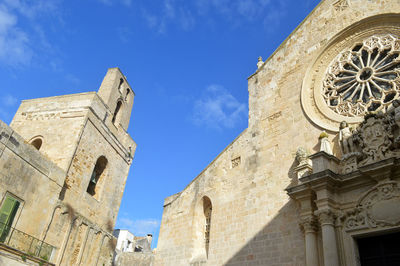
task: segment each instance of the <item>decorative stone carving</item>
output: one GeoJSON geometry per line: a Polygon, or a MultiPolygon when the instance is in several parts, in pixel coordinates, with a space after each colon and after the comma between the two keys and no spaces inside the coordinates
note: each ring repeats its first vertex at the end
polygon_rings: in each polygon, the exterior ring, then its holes
{"type": "Polygon", "coordinates": [[[264,63],[261,56],[259,58],[258,56],[257,68],[259,69],[264,63]]]}
{"type": "Polygon", "coordinates": [[[397,101],[396,101],[392,108],[385,114],[381,112],[366,114],[364,121],[358,126],[356,130],[349,134],[349,131],[340,130],[339,137],[343,151],[344,156],[342,158],[341,164],[343,173],[348,173],[355,170],[356,168],[390,158],[399,157],[400,155],[400,123],[396,120],[400,120],[400,106],[397,101]]]}
{"type": "Polygon", "coordinates": [[[390,181],[388,182],[384,182],[377,185],[361,197],[356,207],[352,210],[347,212],[344,217],[345,223],[345,228],[348,232],[365,228],[370,228],[400,225],[400,186],[398,182],[390,181]]]}
{"type": "Polygon", "coordinates": [[[360,127],[359,134],[360,139],[362,140],[361,144],[363,156],[364,154],[365,159],[360,162],[360,165],[364,165],[388,158],[398,155],[399,154],[391,150],[392,146],[393,136],[389,123],[388,119],[381,114],[367,116],[365,120],[360,127]]]}
{"type": "Polygon", "coordinates": [[[323,84],[323,93],[327,106],[337,113],[343,116],[352,117],[363,116],[369,111],[385,111],[394,99],[398,98],[400,89],[400,52],[396,45],[400,40],[391,35],[384,35],[382,36],[373,36],[365,40],[361,43],[356,43],[351,50],[346,50],[337,56],[328,69],[323,84]]]}
{"type": "Polygon", "coordinates": [[[232,168],[234,168],[240,165],[241,161],[241,157],[239,156],[231,160],[232,168]]]}
{"type": "Polygon", "coordinates": [[[341,174],[347,174],[357,170],[358,167],[357,162],[357,158],[359,155],[359,153],[352,153],[354,154],[349,154],[343,157],[340,163],[341,169],[341,174]]]}
{"type": "Polygon", "coordinates": [[[353,143],[353,139],[352,128],[347,125],[349,124],[345,121],[340,122],[339,140],[343,156],[344,155],[349,154],[349,153],[354,151],[353,143]]]}
{"type": "Polygon", "coordinates": [[[307,164],[308,162],[308,154],[306,150],[302,147],[299,147],[297,151],[296,152],[296,160],[299,164],[300,165],[307,164]]]}
{"type": "MultiPolygon", "coordinates": [[[[372,111],[381,111],[386,112],[394,100],[400,97],[400,81],[400,29],[393,24],[398,22],[387,21],[377,17],[368,19],[369,21],[345,30],[335,38],[329,41],[327,45],[315,59],[304,77],[301,94],[301,103],[304,110],[309,119],[322,128],[334,132],[338,131],[337,124],[344,120],[352,127],[361,122],[365,114],[372,111]]],[[[344,1],[333,1],[339,9],[344,1]]]]}
{"type": "Polygon", "coordinates": [[[336,2],[333,5],[336,11],[342,11],[349,7],[348,1],[346,0],[340,0],[336,2]]]}
{"type": "Polygon", "coordinates": [[[321,226],[329,224],[330,225],[334,225],[335,223],[336,216],[334,212],[332,210],[328,209],[324,209],[322,210],[318,210],[314,213],[318,216],[319,221],[321,225],[321,226]]]}
{"type": "Polygon", "coordinates": [[[305,233],[312,232],[316,232],[318,228],[318,226],[317,219],[313,216],[308,216],[310,217],[305,217],[301,218],[300,223],[300,225],[303,229],[305,233]]]}
{"type": "Polygon", "coordinates": [[[303,147],[299,147],[296,153],[296,161],[298,162],[298,166],[295,167],[294,170],[298,180],[302,177],[308,175],[312,173],[312,166],[311,161],[308,157],[309,154],[307,152],[303,147]]]}
{"type": "Polygon", "coordinates": [[[331,144],[328,138],[328,134],[324,131],[320,134],[319,138],[320,142],[320,151],[323,151],[327,153],[328,154],[333,155],[332,151],[331,144]]]}

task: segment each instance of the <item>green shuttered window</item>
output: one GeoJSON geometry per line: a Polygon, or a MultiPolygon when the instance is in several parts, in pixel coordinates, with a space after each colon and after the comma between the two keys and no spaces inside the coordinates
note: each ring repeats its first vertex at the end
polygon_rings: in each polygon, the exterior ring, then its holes
{"type": "Polygon", "coordinates": [[[8,235],[10,228],[12,224],[17,211],[20,204],[19,201],[14,198],[10,196],[6,196],[6,197],[0,209],[0,242],[4,242],[8,235]]]}

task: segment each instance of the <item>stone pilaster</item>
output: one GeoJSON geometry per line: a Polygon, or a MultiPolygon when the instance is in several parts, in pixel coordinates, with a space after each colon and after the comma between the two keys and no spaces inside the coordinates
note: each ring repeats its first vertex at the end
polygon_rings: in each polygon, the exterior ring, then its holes
{"type": "Polygon", "coordinates": [[[317,214],[321,227],[323,244],[323,248],[324,266],[339,266],[339,259],[337,243],[335,231],[335,221],[336,217],[332,210],[328,209],[323,209],[325,210],[320,210],[316,211],[316,216],[317,214]]]}
{"type": "Polygon", "coordinates": [[[309,266],[317,266],[319,265],[318,260],[318,256],[317,235],[316,236],[317,228],[317,221],[315,217],[311,216],[310,217],[306,217],[301,219],[300,225],[301,225],[304,231],[305,235],[306,257],[306,265],[309,266]]]}

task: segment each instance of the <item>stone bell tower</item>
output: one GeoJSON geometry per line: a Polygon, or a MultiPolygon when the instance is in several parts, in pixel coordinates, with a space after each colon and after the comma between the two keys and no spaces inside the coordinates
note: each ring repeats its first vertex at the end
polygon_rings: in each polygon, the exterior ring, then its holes
{"type": "Polygon", "coordinates": [[[129,122],[134,99],[134,94],[125,77],[118,68],[111,68],[107,73],[102,83],[98,92],[99,96],[109,108],[111,111],[111,122],[115,127],[120,128],[126,131],[129,125],[129,122]]]}
{"type": "Polygon", "coordinates": [[[111,68],[106,73],[98,92],[91,92],[27,100],[23,101],[10,126],[15,130],[42,153],[66,172],[65,184],[59,198],[62,202],[66,202],[76,211],[101,226],[114,224],[124,189],[126,180],[136,145],[127,132],[134,99],[134,92],[119,68],[111,68]]]}
{"type": "MultiPolygon", "coordinates": [[[[10,125],[28,143],[38,150],[38,162],[31,162],[33,167],[37,167],[42,173],[51,177],[50,173],[39,166],[51,161],[60,168],[60,178],[51,190],[43,190],[41,186],[24,183],[28,188],[39,193],[38,197],[49,199],[46,203],[47,209],[40,214],[40,228],[46,228],[35,235],[55,248],[50,259],[58,265],[109,265],[113,252],[112,244],[113,240],[112,231],[116,220],[126,181],[135,150],[136,144],[127,132],[134,99],[134,93],[126,78],[118,68],[111,68],[107,72],[98,91],[28,100],[22,102],[10,125]]],[[[21,215],[39,210],[35,201],[27,201],[21,215]]],[[[50,180],[51,185],[55,182],[50,180]]]]}

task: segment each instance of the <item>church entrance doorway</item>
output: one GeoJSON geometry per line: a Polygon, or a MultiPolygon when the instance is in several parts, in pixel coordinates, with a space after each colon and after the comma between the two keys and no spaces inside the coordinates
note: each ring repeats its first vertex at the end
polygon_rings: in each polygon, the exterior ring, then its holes
{"type": "Polygon", "coordinates": [[[396,233],[389,234],[358,239],[357,241],[359,253],[360,258],[361,266],[400,266],[400,232],[396,233]]]}

